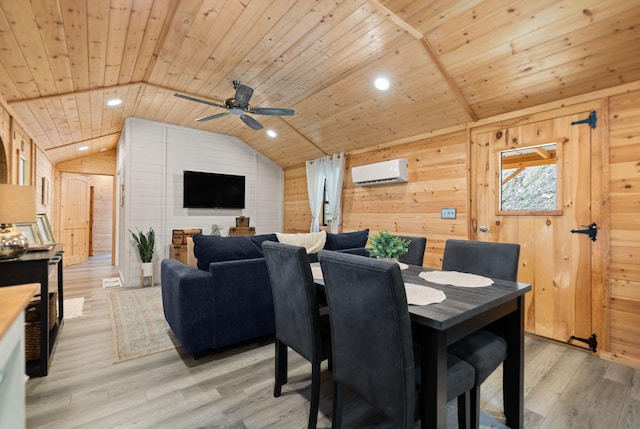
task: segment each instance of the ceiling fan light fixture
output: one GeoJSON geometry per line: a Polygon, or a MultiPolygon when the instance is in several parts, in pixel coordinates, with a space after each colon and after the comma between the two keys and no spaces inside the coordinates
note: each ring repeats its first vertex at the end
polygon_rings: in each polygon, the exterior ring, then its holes
{"type": "Polygon", "coordinates": [[[266,131],[266,133],[269,137],[274,138],[278,135],[277,134],[274,130],[270,129],[266,131]]]}
{"type": "Polygon", "coordinates": [[[107,105],[111,107],[114,107],[119,105],[122,104],[122,100],[118,98],[114,98],[107,101],[107,105]]]}
{"type": "Polygon", "coordinates": [[[383,77],[379,77],[375,79],[374,84],[377,89],[382,91],[386,90],[390,87],[390,83],[388,79],[383,77]]]}
{"type": "Polygon", "coordinates": [[[275,116],[294,116],[294,109],[278,108],[250,108],[249,103],[254,91],[253,88],[246,85],[238,81],[233,81],[233,86],[236,91],[234,97],[226,100],[224,104],[219,103],[179,93],[173,94],[177,97],[218,107],[227,110],[223,112],[195,119],[200,122],[206,121],[222,117],[231,114],[239,116],[242,122],[254,130],[260,130],[264,127],[258,121],[248,114],[275,116]]]}

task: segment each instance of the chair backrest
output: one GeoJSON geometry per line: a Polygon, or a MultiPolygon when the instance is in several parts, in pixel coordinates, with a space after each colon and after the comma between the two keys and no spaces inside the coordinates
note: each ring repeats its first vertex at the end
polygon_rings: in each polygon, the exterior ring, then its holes
{"type": "Polygon", "coordinates": [[[354,255],[323,250],[319,254],[328,302],[332,334],[333,360],[333,378],[365,399],[396,423],[394,427],[413,427],[415,404],[415,373],[411,327],[403,279],[398,264],[354,255]]]}
{"type": "Polygon", "coordinates": [[[401,239],[410,240],[408,248],[408,252],[397,259],[401,262],[408,264],[413,265],[423,266],[424,255],[427,241],[426,237],[400,236],[401,239]]]}
{"type": "Polygon", "coordinates": [[[265,241],[262,245],[264,255],[269,273],[270,282],[274,301],[276,338],[286,344],[308,360],[313,361],[315,354],[320,354],[322,350],[321,333],[316,289],[306,251],[303,247],[294,246],[270,241],[265,241]]]}
{"type": "Polygon", "coordinates": [[[451,239],[446,241],[442,266],[442,270],[447,271],[456,271],[480,275],[503,280],[516,281],[519,263],[520,244],[504,243],[485,242],[466,240],[457,240],[451,239]]]}

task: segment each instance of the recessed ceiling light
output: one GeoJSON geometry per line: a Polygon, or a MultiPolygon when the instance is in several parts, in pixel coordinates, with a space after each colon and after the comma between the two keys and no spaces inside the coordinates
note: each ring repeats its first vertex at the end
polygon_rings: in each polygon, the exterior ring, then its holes
{"type": "Polygon", "coordinates": [[[389,88],[390,84],[389,80],[385,78],[381,77],[380,77],[375,80],[374,84],[377,89],[382,90],[386,90],[389,88]]]}
{"type": "Polygon", "coordinates": [[[266,131],[267,135],[270,137],[275,138],[277,135],[277,133],[273,130],[270,129],[266,131]]]}
{"type": "Polygon", "coordinates": [[[120,105],[122,102],[122,100],[117,98],[113,99],[112,99],[107,102],[107,105],[112,107],[120,105]]]}
{"type": "Polygon", "coordinates": [[[89,146],[82,146],[77,149],[80,151],[85,151],[89,149],[89,146]]]}

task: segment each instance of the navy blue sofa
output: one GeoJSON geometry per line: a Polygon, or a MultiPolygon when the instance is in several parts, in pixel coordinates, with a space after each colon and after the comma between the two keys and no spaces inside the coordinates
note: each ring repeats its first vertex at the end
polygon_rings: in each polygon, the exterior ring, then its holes
{"type": "MultiPolygon", "coordinates": [[[[272,295],[267,268],[261,246],[263,241],[278,241],[276,234],[266,234],[249,237],[224,237],[198,234],[193,236],[194,250],[198,268],[192,268],[175,259],[164,259],[161,264],[161,283],[164,315],[169,325],[186,352],[192,355],[272,334],[276,331],[272,295]]],[[[368,237],[368,229],[360,231],[338,234],[328,234],[324,248],[368,256],[368,251],[365,247],[368,237]]],[[[310,254],[310,261],[317,260],[317,255],[310,254]]]]}

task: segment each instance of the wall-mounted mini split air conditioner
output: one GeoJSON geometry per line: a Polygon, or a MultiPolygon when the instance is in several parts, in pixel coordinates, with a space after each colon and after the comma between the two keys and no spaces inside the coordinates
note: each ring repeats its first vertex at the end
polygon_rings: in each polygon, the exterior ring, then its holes
{"type": "Polygon", "coordinates": [[[408,159],[401,158],[377,163],[354,167],[352,169],[352,180],[354,184],[362,186],[377,185],[395,183],[408,182],[408,159]]]}

